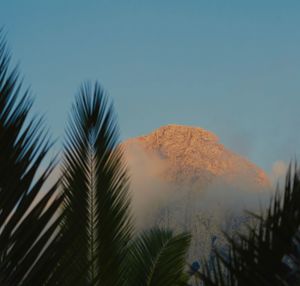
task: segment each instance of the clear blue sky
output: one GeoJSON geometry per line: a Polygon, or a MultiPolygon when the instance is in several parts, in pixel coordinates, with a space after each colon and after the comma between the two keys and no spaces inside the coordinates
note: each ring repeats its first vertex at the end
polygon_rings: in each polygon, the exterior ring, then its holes
{"type": "Polygon", "coordinates": [[[246,156],[268,171],[276,160],[288,161],[300,152],[300,1],[253,0],[249,1],[214,1],[210,0],[184,1],[112,1],[64,1],[60,0],[42,1],[0,0],[0,24],[5,26],[8,42],[13,52],[15,62],[20,60],[20,66],[25,78],[25,84],[30,84],[36,98],[35,109],[45,114],[54,137],[61,138],[73,97],[81,82],[87,79],[100,81],[114,100],[120,123],[122,138],[145,134],[158,127],[169,123],[199,126],[215,132],[226,146],[246,156]]]}

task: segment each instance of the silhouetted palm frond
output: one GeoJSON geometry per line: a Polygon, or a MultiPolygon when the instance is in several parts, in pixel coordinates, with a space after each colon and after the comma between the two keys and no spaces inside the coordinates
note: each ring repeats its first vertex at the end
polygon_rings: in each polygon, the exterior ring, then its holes
{"type": "Polygon", "coordinates": [[[22,94],[18,76],[18,69],[9,70],[10,55],[7,50],[4,38],[0,30],[0,285],[43,285],[48,278],[51,269],[55,266],[58,253],[55,248],[56,232],[59,222],[59,217],[55,217],[56,212],[62,200],[61,196],[56,195],[57,184],[46,190],[42,189],[54,166],[53,162],[46,166],[41,175],[38,174],[50,146],[46,136],[42,131],[42,121],[35,118],[29,121],[28,116],[33,102],[26,92],[22,94]]]}
{"type": "Polygon", "coordinates": [[[118,130],[113,109],[105,93],[97,82],[94,87],[87,83],[82,87],[73,107],[70,122],[67,129],[67,141],[65,145],[62,182],[65,195],[62,235],[65,246],[64,254],[51,280],[54,285],[103,285],[107,286],[128,285],[178,285],[174,282],[183,281],[182,277],[185,255],[189,242],[188,235],[173,236],[171,232],[154,230],[138,239],[134,244],[131,243],[133,230],[130,212],[130,199],[128,195],[128,178],[127,173],[118,139],[118,130]],[[144,276],[145,280],[140,284],[144,276]]]}
{"type": "Polygon", "coordinates": [[[190,241],[190,234],[185,234],[173,235],[172,231],[157,229],[155,228],[140,235],[133,243],[130,248],[130,258],[128,263],[129,271],[127,286],[164,286],[187,285],[187,278],[185,274],[186,256],[190,241]]]}
{"type": "Polygon", "coordinates": [[[120,285],[124,280],[124,263],[126,247],[131,238],[132,228],[131,218],[129,212],[128,179],[125,166],[122,160],[122,150],[118,147],[118,130],[112,105],[108,103],[108,99],[100,85],[96,83],[94,87],[89,84],[83,85],[75,101],[67,131],[67,139],[64,150],[63,173],[62,183],[66,198],[64,202],[64,216],[62,228],[64,238],[66,242],[65,254],[55,277],[59,285],[120,285]]]}
{"type": "Polygon", "coordinates": [[[210,268],[208,263],[205,264],[205,269],[200,275],[205,283],[205,285],[249,285],[253,286],[299,285],[299,245],[300,207],[300,182],[299,171],[295,171],[293,178],[292,177],[290,168],[287,175],[285,188],[283,197],[277,192],[266,213],[259,216],[252,214],[258,221],[257,227],[249,227],[249,234],[239,234],[238,239],[229,236],[230,250],[226,256],[217,251],[214,263],[210,268]]]}

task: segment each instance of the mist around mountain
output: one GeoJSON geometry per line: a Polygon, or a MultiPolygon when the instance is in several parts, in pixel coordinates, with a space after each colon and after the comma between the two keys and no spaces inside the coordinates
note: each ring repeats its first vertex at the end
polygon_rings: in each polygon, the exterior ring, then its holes
{"type": "Polygon", "coordinates": [[[273,192],[267,175],[263,170],[245,158],[233,152],[220,143],[218,137],[214,134],[201,128],[176,125],[169,125],[160,128],[147,135],[127,140],[122,144],[124,148],[131,178],[131,189],[133,200],[133,211],[138,229],[142,230],[147,229],[155,225],[172,228],[178,231],[191,231],[193,239],[189,255],[189,260],[196,260],[202,256],[209,257],[212,247],[223,247],[225,243],[223,230],[230,234],[242,229],[244,224],[249,218],[244,211],[249,210],[256,212],[264,208],[273,192]]]}

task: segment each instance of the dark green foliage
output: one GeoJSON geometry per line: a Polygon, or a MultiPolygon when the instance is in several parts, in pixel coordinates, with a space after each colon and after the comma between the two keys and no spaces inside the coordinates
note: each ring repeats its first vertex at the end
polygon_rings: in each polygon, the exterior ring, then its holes
{"type": "Polygon", "coordinates": [[[182,234],[174,236],[171,231],[157,229],[153,229],[144,233],[134,241],[130,248],[130,261],[129,263],[130,267],[128,285],[135,286],[163,286],[186,285],[187,280],[185,276],[183,275],[186,263],[185,260],[185,256],[189,246],[190,240],[190,235],[186,234],[182,234]]]}
{"type": "Polygon", "coordinates": [[[187,234],[174,235],[169,231],[155,229],[132,241],[133,233],[133,226],[130,213],[130,199],[128,193],[128,177],[118,139],[118,129],[113,109],[100,85],[84,85],[76,99],[68,126],[62,166],[62,178],[49,189],[45,189],[44,184],[55,166],[54,162],[49,163],[39,176],[39,172],[50,147],[47,135],[41,132],[43,125],[40,119],[28,119],[32,101],[27,92],[22,94],[17,70],[9,71],[8,63],[10,58],[2,38],[0,38],[0,286],[25,285],[35,286],[44,285],[82,285],[121,286],[142,285],[183,285],[187,279],[184,273],[184,260],[190,238],[187,234]],[[58,186],[62,187],[62,192],[58,192],[58,186]]]}
{"type": "Polygon", "coordinates": [[[85,84],[81,89],[76,99],[67,130],[67,138],[64,150],[64,157],[62,170],[63,174],[62,183],[64,192],[66,196],[64,203],[64,215],[62,227],[62,231],[66,241],[66,250],[61,263],[61,277],[56,276],[59,285],[119,285],[124,279],[123,262],[125,258],[126,246],[131,239],[132,225],[129,212],[128,179],[122,157],[122,150],[117,148],[118,140],[118,130],[112,107],[103,91],[97,83],[93,90],[91,85],[85,84]]]}
{"type": "Polygon", "coordinates": [[[230,245],[230,250],[227,256],[222,255],[217,251],[215,260],[211,270],[206,262],[206,268],[200,275],[206,285],[249,285],[253,286],[257,285],[261,286],[292,285],[299,285],[299,245],[300,207],[300,178],[297,170],[292,178],[290,169],[287,175],[285,188],[283,198],[278,191],[275,197],[265,214],[259,216],[252,214],[258,222],[255,227],[249,227],[249,232],[247,235],[239,234],[237,238],[228,237],[230,245]]]}
{"type": "Polygon", "coordinates": [[[182,281],[184,258],[189,242],[188,235],[173,236],[169,231],[152,230],[149,234],[145,234],[132,245],[133,226],[130,213],[130,202],[128,194],[128,178],[122,154],[122,150],[119,146],[117,125],[113,109],[100,85],[96,83],[94,87],[86,83],[81,89],[73,108],[67,131],[67,139],[64,150],[63,173],[62,183],[65,195],[62,234],[65,252],[52,278],[51,283],[59,285],[103,285],[107,286],[128,285],[178,285],[177,281],[182,281]],[[141,284],[142,278],[148,279],[141,284]],[[147,251],[142,252],[143,245],[147,251]]]}
{"type": "Polygon", "coordinates": [[[56,246],[56,232],[59,222],[59,218],[54,216],[62,200],[61,196],[56,195],[57,184],[46,190],[42,189],[54,166],[53,162],[46,167],[40,176],[38,173],[50,146],[46,135],[41,130],[43,125],[41,120],[36,118],[29,120],[28,115],[32,105],[32,101],[27,92],[22,94],[21,85],[18,80],[18,69],[9,70],[10,55],[7,51],[4,39],[0,30],[0,285],[41,285],[47,280],[52,268],[57,264],[58,250],[56,246]]]}

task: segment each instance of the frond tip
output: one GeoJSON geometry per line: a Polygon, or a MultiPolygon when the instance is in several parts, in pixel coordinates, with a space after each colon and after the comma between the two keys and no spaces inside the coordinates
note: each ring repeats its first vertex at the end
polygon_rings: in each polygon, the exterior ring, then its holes
{"type": "Polygon", "coordinates": [[[87,83],[82,86],[73,106],[67,130],[67,136],[64,150],[63,173],[62,183],[66,198],[64,204],[64,221],[62,227],[65,237],[69,237],[67,251],[64,260],[68,265],[70,260],[74,262],[69,267],[68,274],[64,273],[61,277],[71,277],[68,283],[65,278],[61,285],[70,285],[75,281],[81,280],[96,285],[119,285],[124,277],[123,263],[125,255],[125,249],[131,237],[132,227],[129,211],[128,178],[122,155],[122,150],[118,146],[119,134],[113,107],[104,91],[98,83],[93,86],[87,83]],[[111,269],[115,270],[116,275],[111,275],[111,269]]]}

